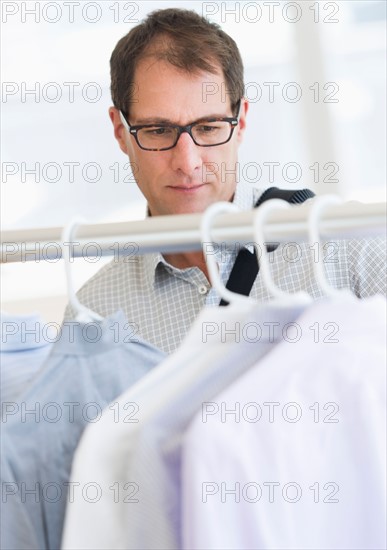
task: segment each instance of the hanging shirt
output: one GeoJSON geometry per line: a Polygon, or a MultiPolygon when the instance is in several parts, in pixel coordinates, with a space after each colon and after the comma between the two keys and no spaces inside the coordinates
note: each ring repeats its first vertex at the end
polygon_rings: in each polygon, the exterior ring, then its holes
{"type": "MultiPolygon", "coordinates": [[[[69,484],[70,471],[74,452],[84,428],[91,423],[98,424],[104,407],[114,422],[136,421],[138,410],[136,403],[122,403],[122,408],[118,410],[114,399],[164,359],[165,354],[134,335],[132,326],[127,322],[122,313],[100,322],[84,323],[75,322],[65,324],[40,375],[29,389],[14,406],[3,409],[2,443],[5,466],[2,470],[2,485],[7,497],[3,501],[1,519],[2,547],[9,549],[59,549],[66,504],[69,500],[98,499],[100,489],[91,477],[84,485],[69,484]]],[[[101,439],[99,445],[103,447],[106,443],[101,439]]]]}
{"type": "Polygon", "coordinates": [[[1,401],[13,402],[23,393],[45,361],[51,349],[56,333],[49,325],[44,323],[40,315],[12,315],[1,311],[1,339],[0,372],[1,401]]]}
{"type": "Polygon", "coordinates": [[[203,401],[209,400],[273,347],[281,336],[283,327],[298,315],[300,307],[275,308],[258,306],[251,301],[247,310],[240,310],[235,305],[224,308],[212,308],[202,312],[180,349],[146,379],[120,398],[138,403],[141,412],[138,424],[113,424],[107,415],[103,415],[102,422],[87,430],[77,450],[71,479],[81,483],[91,476],[103,487],[116,486],[117,500],[103,498],[95,505],[79,501],[68,504],[62,549],[90,549],[115,548],[144,550],[181,548],[180,529],[180,445],[182,434],[190,419],[202,407],[203,401]],[[98,444],[102,437],[106,442],[105,449],[96,456],[98,444]]]}
{"type": "Polygon", "coordinates": [[[258,550],[266,548],[312,550],[386,549],[386,301],[378,296],[363,301],[338,299],[322,301],[306,310],[289,330],[286,338],[260,362],[214,399],[212,414],[204,421],[198,413],[185,436],[183,447],[183,548],[191,550],[231,549],[258,550]]]}
{"type": "MultiPolygon", "coordinates": [[[[179,269],[168,263],[160,253],[152,254],[115,257],[84,285],[77,295],[81,303],[105,317],[120,309],[136,324],[139,336],[169,354],[178,348],[203,306],[217,306],[221,300],[199,267],[179,269]]],[[[359,297],[366,297],[378,293],[386,294],[386,239],[366,239],[332,240],[322,249],[311,248],[308,243],[283,243],[272,253],[271,266],[274,281],[283,291],[292,292],[304,290],[316,299],[324,295],[315,281],[312,264],[324,254],[324,267],[329,283],[336,288],[348,288],[359,297]]],[[[228,246],[221,242],[215,256],[220,268],[220,275],[225,285],[241,246],[237,243],[228,246]]],[[[232,202],[242,210],[251,210],[264,190],[256,189],[245,183],[239,182],[232,202]]],[[[249,296],[261,302],[270,298],[259,272],[249,296]]],[[[65,313],[65,319],[73,319],[74,313],[69,305],[65,313]]],[[[128,247],[129,251],[135,249],[135,242],[133,247],[128,247]]]]}

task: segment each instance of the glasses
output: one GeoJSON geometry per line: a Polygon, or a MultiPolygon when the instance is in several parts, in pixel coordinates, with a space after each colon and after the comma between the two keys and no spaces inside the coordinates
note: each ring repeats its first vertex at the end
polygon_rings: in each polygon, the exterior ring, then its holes
{"type": "Polygon", "coordinates": [[[185,126],[174,125],[154,124],[141,125],[131,126],[122,112],[120,110],[120,118],[127,131],[135,138],[138,145],[141,149],[149,151],[164,151],[175,147],[181,134],[185,132],[189,134],[196,145],[202,147],[209,147],[221,145],[227,143],[231,138],[235,128],[239,124],[239,119],[241,100],[239,100],[237,110],[237,115],[234,117],[210,118],[206,120],[202,120],[185,126]]]}

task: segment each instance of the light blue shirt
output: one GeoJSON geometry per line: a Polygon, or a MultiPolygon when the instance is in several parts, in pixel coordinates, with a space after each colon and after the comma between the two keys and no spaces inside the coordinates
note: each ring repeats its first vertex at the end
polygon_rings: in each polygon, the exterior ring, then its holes
{"type": "Polygon", "coordinates": [[[46,326],[40,315],[11,315],[1,311],[1,324],[0,385],[1,401],[14,401],[25,391],[45,361],[52,347],[53,337],[50,327],[46,326]]]}
{"type": "Polygon", "coordinates": [[[95,322],[86,324],[77,322],[64,323],[62,332],[39,376],[17,403],[3,403],[2,466],[3,510],[1,517],[2,549],[59,549],[66,505],[69,498],[98,498],[98,484],[82,487],[68,485],[73,456],[80,437],[87,424],[97,422],[104,407],[108,406],[114,422],[134,422],[138,413],[135,403],[129,405],[123,410],[117,410],[114,401],[117,397],[164,359],[165,354],[136,336],[121,312],[99,323],[95,322]]]}

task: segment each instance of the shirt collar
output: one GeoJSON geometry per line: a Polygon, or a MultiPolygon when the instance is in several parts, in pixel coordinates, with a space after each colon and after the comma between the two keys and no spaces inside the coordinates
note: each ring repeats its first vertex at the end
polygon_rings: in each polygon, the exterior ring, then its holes
{"type": "Polygon", "coordinates": [[[244,182],[241,182],[237,185],[233,200],[232,202],[241,210],[249,210],[253,208],[255,203],[255,195],[254,191],[258,191],[249,185],[244,182]]]}
{"type": "MultiPolygon", "coordinates": [[[[248,211],[254,208],[259,198],[264,191],[265,190],[255,188],[245,182],[240,182],[237,186],[232,203],[233,202],[241,211],[248,211]]],[[[232,243],[224,247],[223,250],[215,254],[217,261],[221,261],[221,254],[225,252],[235,256],[240,249],[247,248],[251,253],[255,253],[253,244],[240,245],[232,243]]]]}
{"type": "Polygon", "coordinates": [[[159,264],[165,264],[166,262],[164,258],[162,257],[161,253],[157,252],[158,253],[151,253],[143,255],[141,258],[142,263],[144,267],[145,275],[149,285],[153,287],[155,277],[156,269],[159,264]]]}

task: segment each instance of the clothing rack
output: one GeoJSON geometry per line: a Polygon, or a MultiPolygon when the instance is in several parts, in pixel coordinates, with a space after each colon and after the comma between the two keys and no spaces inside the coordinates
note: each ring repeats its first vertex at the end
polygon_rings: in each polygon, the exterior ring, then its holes
{"type": "MultiPolygon", "coordinates": [[[[73,257],[90,257],[112,255],[128,255],[160,252],[164,253],[187,252],[201,249],[200,221],[202,214],[185,214],[181,215],[152,217],[139,221],[80,225],[73,238],[73,244],[67,244],[66,251],[70,246],[73,257]]],[[[323,214],[320,224],[320,239],[370,237],[386,233],[386,203],[374,203],[366,204],[353,201],[327,207],[323,214]]],[[[51,260],[62,258],[62,227],[51,227],[16,230],[5,230],[2,234],[0,263],[51,260]]],[[[302,242],[308,240],[308,216],[311,206],[309,202],[284,210],[272,211],[265,226],[265,235],[267,242],[302,242]]],[[[233,213],[221,214],[214,220],[212,235],[214,243],[230,244],[235,243],[245,244],[254,242],[253,220],[256,210],[250,210],[233,213]]]]}

